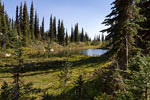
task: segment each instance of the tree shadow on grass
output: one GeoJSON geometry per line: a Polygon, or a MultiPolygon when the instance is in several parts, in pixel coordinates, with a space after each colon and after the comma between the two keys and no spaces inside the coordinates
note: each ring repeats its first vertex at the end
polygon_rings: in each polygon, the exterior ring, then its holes
{"type": "MultiPolygon", "coordinates": [[[[96,57],[91,57],[84,59],[86,58],[81,59],[77,61],[73,61],[73,63],[72,61],[73,67],[78,67],[82,65],[86,65],[90,64],[90,67],[94,67],[95,66],[96,68],[96,65],[103,64],[107,61],[108,61],[111,56],[108,54],[104,54],[104,55],[96,57]]],[[[89,67],[88,65],[87,67],[89,67]]]]}
{"type": "MultiPolygon", "coordinates": [[[[111,98],[113,95],[115,88],[115,83],[114,85],[112,76],[114,71],[110,69],[110,71],[107,71],[99,70],[98,75],[96,75],[94,79],[89,81],[84,82],[82,86],[81,85],[82,91],[80,96],[77,92],[77,89],[75,85],[73,88],[66,91],[62,91],[64,92],[60,95],[54,96],[50,94],[45,94],[43,97],[45,98],[42,100],[95,100],[94,98],[100,96],[102,96],[102,98],[105,93],[106,95],[105,94],[104,98],[98,99],[97,100],[111,100],[111,98]]],[[[103,70],[105,70],[109,69],[107,68],[105,69],[103,70]]]]}
{"type": "MultiPolygon", "coordinates": [[[[63,69],[64,67],[65,61],[59,60],[54,60],[56,61],[37,62],[25,63],[23,67],[22,67],[20,72],[23,73],[31,72],[35,72],[35,73],[31,75],[34,75],[41,74],[45,72],[38,72],[41,71],[47,71],[51,69],[55,71],[58,71],[63,69]]],[[[72,68],[81,67],[83,65],[87,65],[89,66],[84,66],[87,67],[95,67],[97,65],[102,64],[109,60],[110,55],[106,54],[103,55],[99,57],[95,57],[81,58],[80,60],[74,61],[69,61],[70,64],[71,62],[71,66],[72,68]],[[91,64],[89,65],[87,64],[91,64]]],[[[15,65],[9,65],[9,68],[8,68],[1,70],[1,73],[13,73],[13,68],[17,66],[15,65]]]]}

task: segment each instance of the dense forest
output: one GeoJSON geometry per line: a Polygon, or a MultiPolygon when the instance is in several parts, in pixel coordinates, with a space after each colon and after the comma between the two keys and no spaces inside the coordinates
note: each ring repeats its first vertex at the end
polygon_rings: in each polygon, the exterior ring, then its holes
{"type": "Polygon", "coordinates": [[[0,0],[0,89],[0,100],[149,100],[150,98],[150,34],[150,0],[115,0],[112,3],[111,13],[107,15],[102,24],[106,25],[108,28],[100,31],[102,35],[95,35],[93,40],[83,28],[80,31],[78,23],[73,27],[71,27],[71,32],[68,32],[64,25],[63,20],[57,20],[51,13],[49,23],[49,29],[45,32],[45,20],[43,16],[42,23],[39,23],[38,11],[34,10],[34,4],[32,1],[29,13],[28,11],[26,2],[22,3],[16,7],[16,15],[15,19],[9,17],[3,4],[0,0]],[[74,51],[79,50],[83,52],[82,50],[108,50],[104,53],[96,56],[88,56],[74,51]],[[63,54],[59,54],[60,50],[63,54]],[[105,34],[108,33],[105,38],[105,34]]]}
{"type": "Polygon", "coordinates": [[[77,42],[81,41],[82,42],[89,41],[91,40],[88,35],[86,31],[85,33],[83,27],[81,32],[79,32],[78,22],[73,29],[73,26],[71,29],[71,36],[68,35],[67,30],[64,26],[63,20],[58,19],[58,27],[56,24],[56,17],[50,16],[50,25],[49,30],[45,32],[44,23],[44,17],[43,17],[41,25],[40,25],[37,11],[34,10],[34,8],[33,1],[30,8],[30,15],[28,12],[26,1],[23,6],[22,2],[19,7],[18,5],[16,8],[16,14],[15,21],[13,18],[9,18],[8,14],[5,12],[5,8],[1,1],[0,3],[0,14],[1,12],[0,18],[0,22],[1,42],[1,47],[2,49],[6,48],[13,48],[15,43],[16,40],[19,39],[22,41],[23,46],[27,46],[34,42],[39,41],[48,41],[48,40],[52,42],[53,41],[57,42],[62,45],[66,45],[70,42],[77,42]]]}

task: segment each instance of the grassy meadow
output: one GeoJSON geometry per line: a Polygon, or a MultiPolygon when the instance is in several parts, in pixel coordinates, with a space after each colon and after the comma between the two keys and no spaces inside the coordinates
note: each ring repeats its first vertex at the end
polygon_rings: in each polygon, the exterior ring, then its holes
{"type": "MultiPolygon", "coordinates": [[[[83,77],[84,83],[86,83],[96,79],[97,77],[97,70],[104,68],[111,64],[106,54],[100,57],[90,57],[82,55],[71,55],[67,57],[51,56],[51,53],[47,52],[43,53],[41,49],[37,49],[36,45],[33,49],[33,47],[23,48],[23,57],[24,65],[21,69],[20,79],[25,83],[33,82],[33,87],[40,90],[40,93],[39,93],[35,96],[40,100],[44,92],[50,94],[55,97],[62,95],[65,92],[63,91],[67,92],[71,90],[75,87],[75,83],[79,76],[82,75],[83,77]],[[68,77],[66,85],[65,83],[65,77],[63,77],[65,63],[66,59],[68,62],[68,77]]],[[[13,66],[17,66],[18,62],[15,56],[13,55],[9,57],[5,57],[3,53],[1,53],[0,68],[0,86],[2,85],[4,81],[5,81],[11,84],[13,81],[13,66]]],[[[81,49],[90,48],[96,48],[100,45],[96,46],[85,46],[81,49]]],[[[11,50],[7,50],[7,53],[9,53],[13,54],[14,51],[10,49],[11,50]]],[[[76,44],[71,44],[74,45],[76,44]]],[[[79,44],[82,45],[84,44],[79,44]]],[[[80,47],[82,46],[77,46],[80,47]]]]}

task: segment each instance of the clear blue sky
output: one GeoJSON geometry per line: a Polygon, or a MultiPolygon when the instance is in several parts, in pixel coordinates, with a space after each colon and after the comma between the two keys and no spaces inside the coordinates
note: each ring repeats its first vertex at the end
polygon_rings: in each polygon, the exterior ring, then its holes
{"type": "MultiPolygon", "coordinates": [[[[43,16],[45,19],[45,30],[48,30],[49,26],[49,21],[51,13],[52,14],[57,17],[58,20],[59,18],[64,20],[64,24],[68,31],[69,34],[71,26],[75,26],[73,25],[78,22],[80,30],[81,30],[82,27],[89,33],[90,37],[94,37],[95,34],[100,34],[100,32],[99,31],[107,27],[101,24],[105,18],[106,15],[110,13],[111,3],[115,0],[33,0],[35,10],[37,10],[39,18],[40,18],[40,23],[41,25],[41,20],[43,16]]],[[[20,3],[26,1],[28,6],[28,11],[30,10],[31,0],[2,0],[3,3],[4,1],[5,6],[5,10],[6,10],[9,16],[15,18],[15,15],[16,5],[20,5],[20,3]]]]}

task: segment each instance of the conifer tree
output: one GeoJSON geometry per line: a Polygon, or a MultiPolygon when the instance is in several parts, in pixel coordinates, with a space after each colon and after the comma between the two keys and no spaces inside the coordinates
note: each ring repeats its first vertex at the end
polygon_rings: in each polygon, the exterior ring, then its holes
{"type": "Polygon", "coordinates": [[[145,53],[145,54],[150,52],[150,45],[149,47],[150,39],[150,35],[149,37],[150,31],[150,12],[149,14],[150,6],[150,1],[148,0],[141,0],[139,8],[140,7],[141,8],[140,11],[140,13],[144,16],[145,20],[144,21],[140,23],[140,27],[141,25],[142,29],[140,29],[138,36],[141,38],[137,40],[140,40],[136,43],[138,43],[137,46],[142,49],[143,49],[143,53],[145,53]]]}
{"type": "Polygon", "coordinates": [[[28,44],[29,36],[30,38],[29,33],[29,23],[27,22],[29,22],[28,18],[28,14],[27,5],[25,1],[23,11],[23,23],[22,27],[23,41],[23,45],[25,46],[28,44]]]}
{"type": "Polygon", "coordinates": [[[60,42],[63,46],[64,42],[65,38],[64,40],[65,33],[65,30],[64,25],[62,20],[60,30],[60,42]]]}
{"type": "Polygon", "coordinates": [[[55,39],[57,38],[57,34],[55,33],[57,33],[56,28],[56,17],[54,17],[53,22],[53,27],[55,39]]]}
{"type": "Polygon", "coordinates": [[[129,54],[131,54],[133,49],[135,48],[135,40],[134,38],[137,33],[138,26],[137,21],[138,23],[138,9],[136,5],[138,1],[139,0],[115,0],[112,4],[115,6],[113,7],[112,8],[112,12],[106,17],[109,19],[107,19],[102,23],[111,27],[102,31],[108,33],[107,40],[109,40],[112,47],[113,48],[109,51],[114,55],[115,59],[119,62],[120,69],[126,70],[125,69],[127,68],[129,60],[129,54]]]}
{"type": "Polygon", "coordinates": [[[23,27],[23,11],[22,2],[21,2],[19,15],[19,33],[20,31],[19,36],[22,37],[23,29],[22,31],[23,27]]]}
{"type": "Polygon", "coordinates": [[[32,0],[30,11],[30,27],[31,39],[34,40],[35,39],[34,30],[34,11],[33,2],[32,0]]]}
{"type": "Polygon", "coordinates": [[[104,34],[102,32],[102,42],[104,42],[104,34]]]}
{"type": "Polygon", "coordinates": [[[8,27],[6,22],[5,9],[3,4],[1,7],[2,8],[1,11],[1,32],[3,35],[3,41],[2,39],[3,46],[2,44],[3,47],[2,48],[4,49],[6,45],[7,45],[9,41],[8,40],[8,27]]]}
{"type": "Polygon", "coordinates": [[[45,39],[44,34],[44,16],[42,20],[42,25],[40,30],[41,30],[40,34],[41,32],[41,38],[44,39],[45,39]]]}
{"type": "Polygon", "coordinates": [[[68,34],[66,29],[66,35],[65,40],[67,46],[69,42],[69,39],[68,34]]]}
{"type": "Polygon", "coordinates": [[[84,42],[84,29],[82,28],[81,36],[80,37],[80,41],[83,42],[84,42]]]}
{"type": "Polygon", "coordinates": [[[75,40],[73,41],[78,42],[79,42],[79,34],[78,23],[75,25],[74,36],[75,34],[75,40]]]}
{"type": "Polygon", "coordinates": [[[19,9],[17,5],[16,10],[16,18],[15,27],[16,25],[18,36],[20,32],[19,27],[19,9]]]}
{"type": "Polygon", "coordinates": [[[72,26],[71,28],[71,40],[70,38],[71,42],[74,42],[74,31],[72,26]]]}
{"type": "Polygon", "coordinates": [[[40,38],[39,23],[39,20],[37,14],[37,12],[35,12],[35,17],[34,26],[34,30],[35,38],[39,40],[40,38]]]}
{"type": "Polygon", "coordinates": [[[89,41],[89,38],[87,33],[85,33],[85,40],[88,41],[89,41]]]}
{"type": "Polygon", "coordinates": [[[64,38],[65,32],[63,21],[61,22],[59,19],[58,24],[58,40],[61,45],[65,44],[64,43],[64,39],[65,40],[64,38]]]}
{"type": "Polygon", "coordinates": [[[54,26],[53,28],[54,24],[53,26],[53,19],[51,14],[50,21],[50,28],[49,32],[50,40],[53,41],[55,37],[54,30],[54,26]]]}
{"type": "Polygon", "coordinates": [[[58,23],[58,30],[57,28],[58,32],[58,36],[57,36],[59,44],[61,41],[61,30],[60,32],[61,26],[61,22],[59,18],[58,23]]]}

